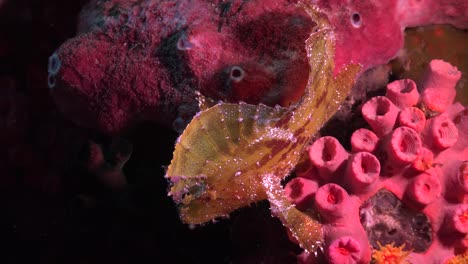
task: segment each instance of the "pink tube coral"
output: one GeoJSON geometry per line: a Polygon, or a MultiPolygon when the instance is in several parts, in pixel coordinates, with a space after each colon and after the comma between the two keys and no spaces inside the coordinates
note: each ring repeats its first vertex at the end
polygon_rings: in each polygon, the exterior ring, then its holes
{"type": "Polygon", "coordinates": [[[420,138],[416,131],[410,128],[406,127],[399,127],[392,132],[390,140],[387,146],[387,151],[389,158],[393,163],[401,165],[408,164],[414,161],[418,158],[421,153],[422,147],[422,143],[420,138]]]}
{"type": "Polygon", "coordinates": [[[308,207],[312,201],[313,196],[318,188],[318,183],[315,181],[301,177],[297,177],[288,182],[285,187],[285,194],[288,199],[300,209],[304,209],[308,207]]]}
{"type": "Polygon", "coordinates": [[[468,232],[468,204],[462,204],[455,206],[448,211],[446,216],[445,219],[445,224],[447,225],[447,229],[462,234],[467,234],[468,232]]]}
{"type": "Polygon", "coordinates": [[[442,114],[432,119],[430,125],[430,137],[435,147],[441,150],[449,148],[455,145],[458,139],[458,130],[454,123],[451,121],[447,115],[442,114]]]}
{"type": "Polygon", "coordinates": [[[317,167],[320,177],[329,180],[340,168],[348,157],[348,153],[346,151],[337,139],[332,137],[322,137],[315,141],[309,149],[309,156],[312,163],[317,167]]]}
{"type": "Polygon", "coordinates": [[[446,187],[447,191],[445,195],[448,200],[456,202],[462,202],[465,200],[465,196],[468,195],[468,161],[452,160],[454,161],[447,162],[444,172],[447,175],[446,180],[446,187]]]}
{"type": "Polygon", "coordinates": [[[361,249],[360,243],[353,238],[348,236],[344,236],[346,237],[341,237],[335,240],[330,244],[326,250],[329,263],[334,264],[351,264],[360,263],[361,255],[362,254],[361,249]]]}
{"type": "Polygon", "coordinates": [[[333,222],[346,216],[350,211],[350,202],[348,193],[340,186],[336,184],[330,183],[322,186],[318,189],[315,198],[315,206],[323,218],[328,222],[333,222]]]}
{"type": "Polygon", "coordinates": [[[416,84],[413,80],[409,79],[401,79],[403,80],[398,80],[391,83],[387,85],[386,97],[392,101],[397,107],[402,108],[409,107],[413,106],[417,104],[419,99],[419,94],[417,89],[416,84]]]}
{"type": "Polygon", "coordinates": [[[349,161],[347,162],[346,179],[349,185],[351,192],[355,194],[368,192],[371,186],[375,183],[378,178],[380,174],[380,163],[378,159],[372,154],[367,152],[358,152],[358,153],[351,155],[349,161]]]}
{"type": "Polygon", "coordinates": [[[397,107],[387,98],[382,96],[378,96],[373,98],[364,104],[362,108],[362,114],[364,118],[371,127],[375,134],[380,137],[391,132],[395,124],[396,119],[399,111],[397,107]]]}
{"type": "Polygon", "coordinates": [[[417,171],[422,172],[432,168],[434,159],[434,155],[432,151],[428,149],[423,147],[421,150],[421,153],[417,159],[412,163],[411,167],[417,171]]]}
{"type": "Polygon", "coordinates": [[[363,128],[357,130],[352,134],[351,139],[351,143],[352,151],[355,152],[365,151],[368,152],[373,152],[376,148],[379,141],[379,139],[375,133],[370,130],[363,128]]]}
{"type": "MultiPolygon", "coordinates": [[[[418,103],[423,95],[412,97],[410,101],[406,96],[415,92],[414,82],[406,81],[410,86],[411,93],[401,92],[403,82],[391,84],[388,88],[399,85],[397,90],[387,92],[387,97],[379,96],[371,99],[362,106],[363,119],[370,125],[371,130],[361,128],[355,131],[351,137],[352,154],[337,154],[336,147],[341,145],[328,137],[320,138],[309,150],[309,157],[312,164],[310,168],[311,173],[317,167],[321,178],[309,177],[320,186],[315,194],[315,208],[320,215],[323,224],[325,255],[322,259],[306,253],[308,263],[369,263],[371,257],[368,253],[369,243],[376,251],[393,247],[400,251],[401,260],[417,263],[445,263],[450,259],[466,259],[461,253],[468,249],[468,165],[468,110],[457,103],[448,105],[443,112],[436,115],[433,110],[418,103]],[[330,168],[326,169],[325,160],[332,161],[330,168]],[[330,157],[343,157],[338,160],[330,157]],[[344,171],[335,168],[345,167],[344,171]],[[325,147],[325,138],[329,145],[325,147]]],[[[442,94],[447,87],[434,87],[435,92],[439,89],[442,94]]],[[[379,257],[380,262],[384,259],[381,251],[379,257]]]]}
{"type": "Polygon", "coordinates": [[[446,110],[448,106],[452,104],[455,98],[456,94],[455,88],[456,84],[461,77],[461,72],[457,68],[446,62],[441,60],[432,60],[429,65],[428,69],[426,71],[425,76],[422,82],[422,103],[429,109],[433,111],[442,112],[446,110]]]}
{"type": "Polygon", "coordinates": [[[405,126],[413,129],[418,133],[420,133],[423,129],[426,123],[426,119],[423,111],[418,108],[414,107],[406,107],[401,110],[399,115],[398,118],[398,124],[401,126],[405,126]]]}
{"type": "Polygon", "coordinates": [[[419,205],[425,206],[433,202],[441,196],[441,190],[440,175],[438,170],[431,169],[431,170],[425,172],[417,176],[410,184],[407,190],[407,194],[409,198],[414,202],[419,205]]]}
{"type": "Polygon", "coordinates": [[[467,147],[468,147],[468,107],[467,107],[457,115],[454,119],[454,123],[458,129],[459,137],[456,148],[459,149],[463,149],[467,147]]]}

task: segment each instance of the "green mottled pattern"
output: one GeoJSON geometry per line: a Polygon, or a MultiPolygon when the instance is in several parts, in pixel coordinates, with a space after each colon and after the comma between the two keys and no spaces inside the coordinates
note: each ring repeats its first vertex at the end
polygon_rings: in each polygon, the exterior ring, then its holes
{"type": "MultiPolygon", "coordinates": [[[[263,105],[235,104],[218,104],[197,114],[180,137],[176,145],[172,161],[165,176],[171,180],[172,186],[170,193],[179,205],[181,219],[186,223],[200,224],[221,216],[225,216],[236,209],[267,198],[267,191],[263,184],[265,177],[281,179],[288,175],[297,163],[311,138],[336,111],[351,89],[360,67],[354,65],[349,66],[337,76],[333,76],[333,60],[334,38],[328,22],[314,9],[305,7],[318,24],[318,30],[305,42],[311,68],[308,85],[302,99],[295,105],[288,109],[278,107],[274,108],[263,105]]],[[[294,217],[285,217],[290,221],[298,220],[294,217]]]]}

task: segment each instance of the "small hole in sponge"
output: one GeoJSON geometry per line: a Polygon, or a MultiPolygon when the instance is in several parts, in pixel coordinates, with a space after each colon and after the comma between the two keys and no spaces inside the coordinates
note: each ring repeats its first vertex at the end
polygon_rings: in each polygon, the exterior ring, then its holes
{"type": "Polygon", "coordinates": [[[242,74],[240,70],[238,69],[233,69],[232,73],[231,74],[232,77],[237,78],[241,76],[242,74]]]}
{"type": "Polygon", "coordinates": [[[360,14],[356,12],[351,15],[351,23],[353,26],[353,27],[357,28],[361,27],[362,23],[360,14]]]}
{"type": "Polygon", "coordinates": [[[235,82],[239,82],[243,80],[245,76],[245,72],[241,67],[237,66],[232,66],[230,72],[230,79],[235,82]]]}

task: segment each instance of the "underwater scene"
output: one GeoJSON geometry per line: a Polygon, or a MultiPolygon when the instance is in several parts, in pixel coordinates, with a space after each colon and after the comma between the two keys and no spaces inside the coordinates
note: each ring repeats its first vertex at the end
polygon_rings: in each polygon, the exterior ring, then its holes
{"type": "Polygon", "coordinates": [[[468,264],[468,0],[131,0],[0,0],[0,233],[3,241],[1,263],[203,263],[400,264],[468,264]]]}

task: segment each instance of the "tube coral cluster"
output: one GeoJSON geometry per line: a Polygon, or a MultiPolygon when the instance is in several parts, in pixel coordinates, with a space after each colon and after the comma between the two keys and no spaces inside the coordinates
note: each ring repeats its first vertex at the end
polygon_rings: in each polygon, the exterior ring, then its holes
{"type": "Polygon", "coordinates": [[[313,208],[319,213],[323,225],[324,237],[324,256],[305,253],[298,258],[303,262],[312,263],[322,257],[330,263],[369,263],[372,255],[371,245],[381,260],[392,252],[397,252],[393,259],[404,259],[416,263],[443,263],[465,252],[468,247],[468,207],[466,203],[468,196],[468,109],[455,101],[455,86],[461,75],[457,68],[442,60],[432,60],[419,87],[410,79],[398,80],[388,84],[385,96],[375,96],[362,105],[362,116],[370,127],[357,129],[351,136],[351,151],[347,151],[336,138],[328,136],[321,137],[308,148],[310,168],[297,173],[297,177],[287,183],[285,189],[286,196],[299,209],[304,211],[313,208]],[[378,214],[371,213],[377,210],[378,214]]]}

